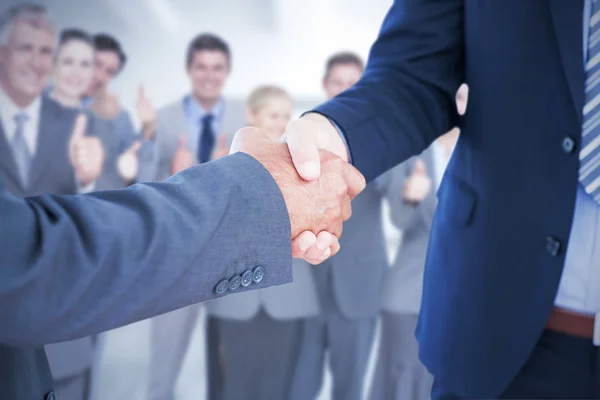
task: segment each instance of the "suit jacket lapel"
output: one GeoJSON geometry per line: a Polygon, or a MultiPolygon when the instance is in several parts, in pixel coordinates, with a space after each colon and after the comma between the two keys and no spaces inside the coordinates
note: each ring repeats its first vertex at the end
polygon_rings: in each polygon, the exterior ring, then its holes
{"type": "Polygon", "coordinates": [[[583,47],[582,43],[583,27],[583,0],[550,0],[550,8],[553,21],[560,54],[563,62],[564,70],[576,111],[581,124],[583,119],[582,115],[584,100],[585,75],[583,63],[583,47]]]}
{"type": "Polygon", "coordinates": [[[23,190],[22,183],[18,173],[18,168],[13,155],[11,146],[7,139],[7,138],[1,119],[0,122],[0,172],[3,172],[7,179],[10,179],[17,183],[23,190]]]}
{"type": "Polygon", "coordinates": [[[52,101],[42,96],[42,101],[38,131],[37,148],[32,162],[29,183],[29,188],[34,187],[38,180],[45,175],[46,167],[47,163],[54,157],[58,155],[64,154],[64,151],[56,151],[54,148],[62,142],[58,134],[66,134],[62,132],[60,133],[55,132],[55,127],[60,125],[64,117],[60,115],[60,107],[52,101]]]}

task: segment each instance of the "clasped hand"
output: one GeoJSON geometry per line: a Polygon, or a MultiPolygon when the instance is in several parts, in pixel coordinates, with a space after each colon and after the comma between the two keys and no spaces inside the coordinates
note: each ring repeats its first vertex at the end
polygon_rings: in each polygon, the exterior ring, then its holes
{"type": "Polygon", "coordinates": [[[290,217],[293,258],[302,258],[313,264],[318,264],[339,251],[340,245],[338,240],[342,233],[343,222],[351,217],[351,202],[365,187],[365,180],[358,170],[348,163],[345,145],[337,132],[325,118],[319,116],[303,118],[289,124],[282,142],[273,141],[256,128],[244,128],[237,132],[231,147],[231,153],[244,152],[258,160],[271,174],[281,190],[290,217]]]}

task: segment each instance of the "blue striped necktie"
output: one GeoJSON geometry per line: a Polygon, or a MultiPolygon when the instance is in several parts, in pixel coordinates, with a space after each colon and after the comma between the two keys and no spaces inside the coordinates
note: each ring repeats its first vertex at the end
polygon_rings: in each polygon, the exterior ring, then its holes
{"type": "Polygon", "coordinates": [[[600,1],[593,0],[588,35],[587,61],[585,67],[586,76],[585,87],[585,102],[583,110],[583,121],[581,150],[579,154],[580,162],[579,180],[586,192],[592,196],[596,202],[600,204],[600,1]]]}

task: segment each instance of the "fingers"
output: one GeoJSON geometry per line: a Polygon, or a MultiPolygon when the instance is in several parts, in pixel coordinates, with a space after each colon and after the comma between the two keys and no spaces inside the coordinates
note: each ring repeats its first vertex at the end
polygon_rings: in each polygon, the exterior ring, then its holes
{"type": "Polygon", "coordinates": [[[363,175],[353,166],[347,163],[343,163],[343,177],[348,187],[348,194],[351,200],[353,199],[359,194],[363,191],[366,185],[366,181],[363,175]]]}
{"type": "Polygon", "coordinates": [[[316,237],[316,243],[307,250],[302,258],[311,264],[316,265],[321,263],[325,260],[331,256],[332,252],[331,246],[334,242],[334,236],[328,232],[324,231],[319,233],[316,237]]]}
{"type": "Polygon", "coordinates": [[[332,242],[330,246],[331,252],[331,253],[330,257],[334,256],[339,252],[340,248],[340,244],[338,238],[334,235],[332,235],[332,242]]]}
{"type": "Polygon", "coordinates": [[[297,258],[303,258],[308,250],[316,244],[317,240],[315,234],[309,231],[301,232],[297,237],[292,240],[292,257],[297,258]]]}
{"type": "Polygon", "coordinates": [[[291,123],[286,131],[285,137],[292,159],[294,165],[298,173],[304,180],[311,181],[318,179],[321,172],[319,151],[318,144],[318,131],[309,129],[302,129],[307,125],[294,121],[297,123],[291,123]]]}

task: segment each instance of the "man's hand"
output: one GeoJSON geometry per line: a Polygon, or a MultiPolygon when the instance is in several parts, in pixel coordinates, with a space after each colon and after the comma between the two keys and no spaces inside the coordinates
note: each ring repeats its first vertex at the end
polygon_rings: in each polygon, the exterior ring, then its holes
{"type": "Polygon", "coordinates": [[[137,154],[141,146],[141,142],[138,140],[133,143],[132,146],[120,155],[117,161],[117,170],[119,175],[124,182],[127,183],[134,181],[138,174],[139,167],[139,163],[137,154]]]}
{"type": "Polygon", "coordinates": [[[178,146],[171,163],[171,174],[175,174],[188,168],[192,166],[195,161],[194,156],[188,148],[187,141],[187,137],[183,134],[179,139],[178,146]]]}
{"type": "Polygon", "coordinates": [[[347,162],[349,158],[348,151],[340,134],[333,124],[325,117],[319,114],[313,113],[309,113],[302,117],[289,123],[284,134],[283,139],[288,145],[293,162],[300,176],[305,180],[310,181],[318,179],[321,174],[321,163],[319,154],[319,150],[326,150],[338,156],[343,160],[347,162]]]}
{"type": "Polygon", "coordinates": [[[256,128],[244,128],[236,133],[231,150],[232,154],[239,151],[249,154],[262,163],[275,179],[283,195],[290,217],[292,239],[298,239],[293,242],[293,256],[305,258],[309,262],[319,262],[338,251],[340,246],[337,240],[342,232],[342,223],[350,217],[351,213],[350,201],[364,189],[365,181],[361,174],[352,166],[332,153],[321,150],[317,155],[320,166],[320,176],[312,182],[308,182],[299,177],[286,144],[270,140],[256,128]]]}
{"type": "MultiPolygon", "coordinates": [[[[346,146],[337,129],[326,117],[316,113],[309,113],[299,119],[290,122],[282,139],[287,143],[294,164],[300,176],[307,181],[314,181],[321,176],[322,166],[319,151],[326,150],[338,156],[344,161],[348,161],[349,157],[346,146]]],[[[320,232],[318,237],[311,232],[303,232],[292,242],[295,256],[316,264],[331,256],[336,254],[339,249],[338,238],[327,232],[320,232]],[[331,251],[325,245],[328,240],[331,241],[331,251]]],[[[360,177],[364,183],[364,178],[360,177]]]]}
{"type": "Polygon", "coordinates": [[[98,178],[102,172],[104,159],[104,150],[99,138],[95,137],[86,136],[87,124],[87,116],[84,114],[79,114],[76,118],[71,138],[69,144],[69,159],[75,171],[76,177],[81,186],[86,186],[90,184],[98,178]]]}
{"type": "Polygon", "coordinates": [[[118,99],[116,95],[109,93],[105,93],[97,96],[89,107],[89,109],[93,111],[105,119],[114,119],[119,113],[121,108],[118,99]]]}
{"type": "Polygon", "coordinates": [[[416,160],[414,169],[410,177],[405,181],[403,193],[403,200],[410,203],[418,203],[424,200],[431,190],[432,186],[432,182],[427,173],[425,165],[421,159],[416,160]]]}
{"type": "Polygon", "coordinates": [[[138,95],[137,99],[136,106],[137,115],[140,121],[142,127],[142,131],[144,139],[148,140],[152,140],[154,138],[156,130],[156,115],[155,110],[151,102],[146,95],[144,86],[140,85],[138,89],[138,95]]]}
{"type": "Polygon", "coordinates": [[[228,136],[227,134],[223,133],[217,137],[217,143],[212,153],[211,160],[215,160],[226,156],[229,155],[228,136]]]}

